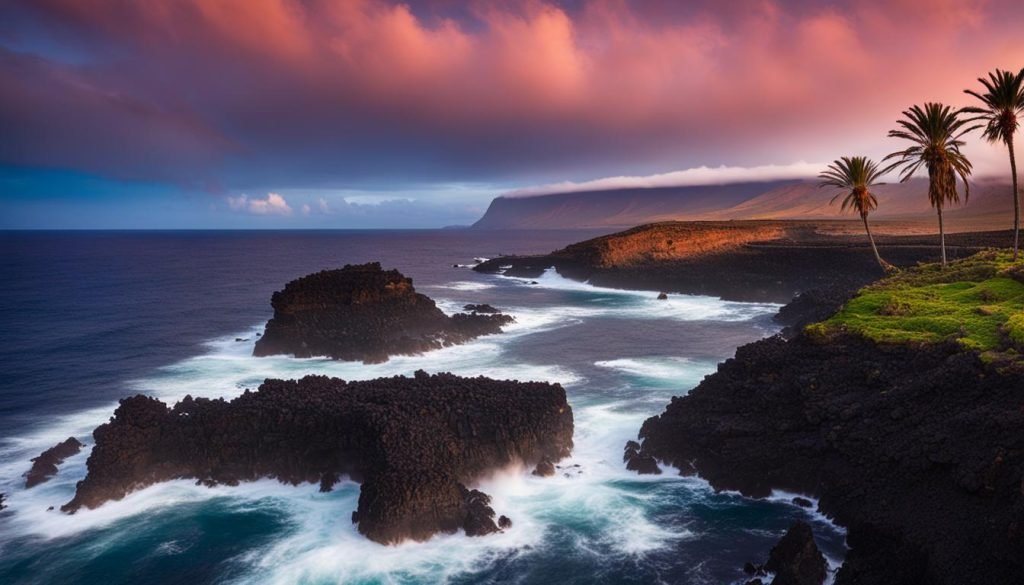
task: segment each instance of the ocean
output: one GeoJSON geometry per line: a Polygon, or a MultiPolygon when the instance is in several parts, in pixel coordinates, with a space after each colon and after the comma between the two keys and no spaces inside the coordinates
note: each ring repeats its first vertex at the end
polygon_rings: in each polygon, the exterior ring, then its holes
{"type": "Polygon", "coordinates": [[[659,476],[639,476],[624,469],[622,451],[647,417],[660,413],[672,396],[685,394],[741,345],[778,332],[771,318],[779,306],[679,295],[658,302],[655,292],[603,289],[548,273],[532,281],[472,272],[474,258],[545,252],[594,236],[595,231],[386,231],[0,232],[0,371],[0,493],[6,493],[8,508],[0,513],[0,584],[406,583],[621,583],[742,584],[744,561],[760,562],[794,519],[809,520],[831,565],[836,567],[844,555],[844,532],[816,513],[790,504],[791,493],[754,501],[732,493],[716,493],[701,479],[681,477],[671,469],[659,476]],[[480,489],[494,496],[493,508],[513,519],[514,526],[502,534],[473,538],[458,534],[387,547],[365,540],[349,521],[358,499],[358,485],[347,480],[325,495],[314,484],[294,487],[267,480],[231,487],[205,488],[183,480],[150,487],[119,501],[70,516],[57,511],[85,475],[89,447],[67,461],[52,481],[25,491],[23,477],[33,456],[71,435],[92,446],[91,430],[111,416],[119,398],[142,393],[172,402],[187,395],[231,398],[271,377],[291,378],[320,373],[351,380],[412,373],[417,370],[562,383],[575,415],[575,449],[554,478],[536,478],[526,469],[504,469],[480,481],[480,489]],[[416,289],[451,314],[467,303],[490,303],[517,318],[505,332],[463,345],[374,365],[316,359],[250,356],[256,336],[272,313],[269,296],[288,281],[316,270],[376,260],[413,278],[416,289]]]}

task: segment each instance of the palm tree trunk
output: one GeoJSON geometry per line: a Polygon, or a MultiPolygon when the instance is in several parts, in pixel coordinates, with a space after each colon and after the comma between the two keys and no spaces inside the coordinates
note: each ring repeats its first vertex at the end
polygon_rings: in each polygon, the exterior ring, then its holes
{"type": "Polygon", "coordinates": [[[944,268],[947,264],[946,249],[945,244],[942,210],[941,205],[937,207],[938,220],[940,235],[941,259],[941,263],[944,268]]]}
{"type": "Polygon", "coordinates": [[[868,238],[877,261],[884,271],[888,271],[886,264],[881,258],[870,230],[867,219],[868,215],[867,213],[862,213],[861,215],[868,238]]]}
{"type": "Polygon", "coordinates": [[[1009,152],[1011,168],[1014,208],[1014,235],[1013,258],[1014,262],[1018,259],[1020,220],[1020,205],[1017,178],[1017,174],[1013,141],[1012,135],[1007,141],[1009,152]]]}

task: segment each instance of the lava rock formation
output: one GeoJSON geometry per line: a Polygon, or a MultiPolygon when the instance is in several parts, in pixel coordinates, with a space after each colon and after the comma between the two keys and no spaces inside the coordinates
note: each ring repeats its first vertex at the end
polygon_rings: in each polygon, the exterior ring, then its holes
{"type": "Polygon", "coordinates": [[[47,481],[57,474],[59,465],[63,463],[65,459],[79,453],[84,445],[72,436],[64,441],[48,449],[32,460],[33,464],[30,470],[25,474],[26,480],[25,488],[31,488],[47,481]]]}
{"type": "Polygon", "coordinates": [[[396,543],[406,539],[425,540],[436,533],[463,530],[471,536],[497,531],[489,496],[464,485],[491,471],[519,462],[531,466],[542,460],[558,460],[568,455],[572,447],[573,417],[562,387],[556,384],[496,380],[419,372],[412,378],[396,377],[356,382],[311,375],[297,381],[267,379],[256,392],[248,391],[231,401],[187,397],[172,407],[144,395],[123,399],[110,421],[94,430],[95,446],[87,462],[88,474],[78,485],[74,499],[60,509],[67,512],[96,507],[154,483],[188,477],[206,485],[231,484],[268,477],[294,485],[305,482],[319,483],[326,492],[345,474],[362,483],[358,506],[353,518],[362,534],[379,543],[396,543]]]}
{"type": "Polygon", "coordinates": [[[416,354],[471,340],[479,336],[500,333],[503,326],[513,321],[511,316],[501,314],[461,313],[449,317],[428,297],[415,291],[411,279],[394,270],[384,271],[378,262],[359,265],[347,265],[341,269],[323,271],[294,280],[272,296],[273,316],[267,323],[264,335],[255,343],[254,356],[289,354],[299,357],[324,356],[339,360],[354,360],[373,363],[385,362],[390,356],[416,354]]]}
{"type": "Polygon", "coordinates": [[[1016,364],[990,364],[952,342],[928,345],[881,345],[847,333],[823,340],[803,334],[788,342],[777,336],[744,346],[684,398],[674,398],[663,414],[646,420],[639,434],[644,441],[639,452],[705,478],[717,489],[738,490],[747,496],[766,497],[774,488],[818,496],[820,509],[848,528],[849,555],[837,575],[835,585],[959,585],[1024,583],[1024,373],[1016,364]]]}

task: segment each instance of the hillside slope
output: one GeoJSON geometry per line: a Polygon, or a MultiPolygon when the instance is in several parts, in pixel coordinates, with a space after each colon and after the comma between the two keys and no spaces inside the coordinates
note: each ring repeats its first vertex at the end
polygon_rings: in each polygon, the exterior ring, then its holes
{"type": "Polygon", "coordinates": [[[796,183],[796,181],[773,181],[720,185],[627,189],[562,193],[524,197],[500,196],[493,200],[483,217],[474,224],[473,228],[490,229],[551,229],[613,227],[629,227],[644,223],[688,217],[701,217],[744,202],[764,193],[796,183]]]}
{"type": "MultiPolygon", "coordinates": [[[[569,229],[603,227],[616,228],[670,220],[821,219],[851,218],[829,202],[837,191],[819,188],[815,181],[790,180],[704,186],[670,187],[565,193],[524,197],[502,196],[493,200],[486,213],[473,227],[480,229],[569,229]]],[[[915,179],[906,183],[885,184],[876,188],[880,208],[872,215],[880,223],[877,233],[928,233],[936,230],[935,215],[925,195],[928,184],[925,179],[915,179]]],[[[970,200],[964,205],[947,208],[949,232],[1008,228],[1013,206],[1008,185],[996,182],[972,183],[970,200]]]]}

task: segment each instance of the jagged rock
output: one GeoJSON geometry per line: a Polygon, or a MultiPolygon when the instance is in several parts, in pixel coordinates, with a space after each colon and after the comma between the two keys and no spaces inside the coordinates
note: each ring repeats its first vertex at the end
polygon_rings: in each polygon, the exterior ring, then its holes
{"type": "Polygon", "coordinates": [[[797,521],[788,530],[779,542],[772,549],[764,569],[775,574],[772,585],[822,585],[827,574],[827,562],[815,543],[811,527],[806,522],[797,521]]]}
{"type": "Polygon", "coordinates": [[[460,484],[460,492],[462,496],[466,512],[466,517],[463,524],[466,536],[481,536],[500,531],[494,520],[495,512],[490,505],[491,497],[478,490],[469,490],[460,484]]]}
{"type": "Polygon", "coordinates": [[[507,516],[501,515],[498,520],[498,527],[502,530],[507,529],[512,527],[512,521],[507,516]]]}
{"type": "Polygon", "coordinates": [[[548,459],[542,459],[536,466],[532,473],[533,475],[541,477],[547,477],[555,475],[555,465],[548,459]]]}
{"type": "Polygon", "coordinates": [[[781,334],[787,338],[791,338],[800,333],[805,326],[827,319],[836,312],[853,296],[857,289],[856,285],[850,282],[843,282],[820,287],[805,291],[795,296],[792,301],[781,307],[778,313],[773,317],[774,321],[785,326],[781,334]]]}
{"type": "Polygon", "coordinates": [[[78,485],[74,498],[60,509],[67,512],[95,507],[152,484],[178,478],[192,478],[204,485],[231,485],[270,476],[290,485],[311,481],[327,491],[345,474],[362,483],[358,507],[352,518],[360,532],[376,542],[395,543],[407,539],[423,540],[439,532],[465,531],[473,536],[498,530],[488,496],[465,485],[488,472],[516,463],[534,464],[542,460],[558,460],[570,454],[574,421],[562,387],[556,384],[491,380],[417,371],[415,376],[352,382],[321,376],[308,376],[298,381],[266,380],[256,392],[247,391],[231,401],[187,397],[173,407],[153,398],[138,396],[122,400],[110,421],[94,430],[95,446],[87,462],[88,474],[78,485]]]}
{"type": "Polygon", "coordinates": [[[1,511],[6,508],[6,507],[5,503],[6,495],[2,493],[0,493],[0,511],[1,511]]]}
{"type": "Polygon", "coordinates": [[[662,414],[647,420],[640,431],[645,452],[688,473],[698,473],[718,489],[737,490],[748,496],[765,497],[774,489],[816,495],[820,509],[848,528],[849,553],[836,578],[836,585],[888,585],[926,582],[930,585],[968,585],[994,583],[1024,583],[1024,432],[1024,373],[1018,368],[990,364],[953,342],[927,345],[877,344],[853,335],[837,335],[826,340],[800,335],[789,342],[777,336],[744,346],[684,397],[674,398],[662,414]]]}
{"type": "Polygon", "coordinates": [[[660,292],[657,297],[657,300],[666,300],[668,299],[668,295],[664,292],[660,292]]]}
{"type": "Polygon", "coordinates": [[[464,304],[464,310],[468,312],[474,313],[491,314],[498,314],[502,312],[489,304],[464,304]]]}
{"type": "Polygon", "coordinates": [[[415,291],[411,280],[395,270],[384,271],[378,262],[360,265],[346,265],[343,269],[323,271],[294,280],[272,296],[274,316],[266,325],[265,334],[255,343],[254,356],[291,354],[297,357],[324,356],[340,360],[356,360],[372,363],[386,361],[389,356],[415,354],[465,342],[480,336],[499,333],[502,327],[514,320],[510,316],[499,314],[457,314],[450,317],[440,310],[430,298],[415,291]]]}
{"type": "Polygon", "coordinates": [[[25,474],[26,480],[25,489],[31,488],[47,481],[58,473],[58,467],[66,459],[78,453],[84,445],[72,436],[64,441],[48,449],[32,460],[33,464],[30,470],[25,474]]]}
{"type": "Polygon", "coordinates": [[[628,441],[624,450],[623,460],[626,464],[628,470],[635,471],[640,474],[661,474],[662,472],[655,458],[643,451],[639,443],[635,441],[628,441]]]}
{"type": "Polygon", "coordinates": [[[792,503],[798,506],[805,508],[809,508],[813,507],[813,502],[809,499],[797,496],[792,499],[792,503]]]}

